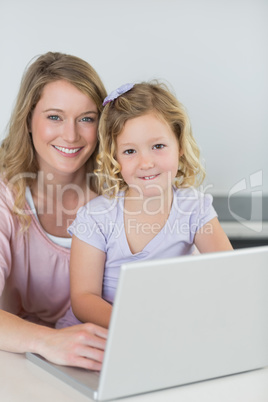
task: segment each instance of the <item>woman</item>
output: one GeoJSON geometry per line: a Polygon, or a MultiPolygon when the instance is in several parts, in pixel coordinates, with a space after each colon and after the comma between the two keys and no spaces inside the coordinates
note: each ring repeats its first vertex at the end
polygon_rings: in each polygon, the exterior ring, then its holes
{"type": "Polygon", "coordinates": [[[96,182],[92,174],[95,162],[95,154],[98,122],[106,92],[101,80],[95,71],[88,63],[74,56],[49,52],[36,59],[28,68],[23,77],[14,110],[10,120],[8,135],[3,142],[0,149],[0,301],[2,310],[0,312],[0,349],[20,353],[28,351],[38,353],[54,363],[100,370],[107,333],[103,328],[90,324],[85,324],[59,329],[56,323],[66,312],[70,306],[69,283],[69,259],[71,240],[67,232],[67,228],[75,217],[78,209],[96,195],[96,182]]]}

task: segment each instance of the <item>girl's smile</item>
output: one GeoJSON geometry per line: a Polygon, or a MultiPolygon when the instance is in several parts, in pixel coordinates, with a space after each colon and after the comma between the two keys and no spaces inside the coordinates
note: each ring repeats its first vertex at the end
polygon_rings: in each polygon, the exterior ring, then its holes
{"type": "Polygon", "coordinates": [[[159,176],[159,174],[155,175],[141,177],[141,179],[146,180],[152,180],[159,176]]]}

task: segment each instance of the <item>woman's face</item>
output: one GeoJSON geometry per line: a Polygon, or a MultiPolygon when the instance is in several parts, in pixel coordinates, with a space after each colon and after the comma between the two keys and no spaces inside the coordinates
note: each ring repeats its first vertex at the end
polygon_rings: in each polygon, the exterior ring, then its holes
{"type": "Polygon", "coordinates": [[[41,97],[34,110],[32,116],[30,130],[39,165],[39,169],[45,173],[64,174],[72,174],[77,172],[83,168],[86,162],[94,151],[97,143],[98,112],[97,107],[93,100],[79,90],[69,82],[63,80],[59,80],[45,85],[41,97]]]}

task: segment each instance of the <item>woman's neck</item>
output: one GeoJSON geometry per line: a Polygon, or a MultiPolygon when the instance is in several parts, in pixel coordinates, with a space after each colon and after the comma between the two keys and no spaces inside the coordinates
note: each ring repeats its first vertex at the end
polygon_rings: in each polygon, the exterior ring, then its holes
{"type": "Polygon", "coordinates": [[[78,175],[74,175],[70,176],[45,174],[41,170],[38,174],[37,179],[32,183],[31,190],[33,200],[40,223],[47,232],[53,235],[58,236],[65,237],[67,232],[67,228],[74,219],[79,208],[87,203],[88,201],[96,196],[94,192],[90,190],[86,175],[80,171],[78,175]]]}
{"type": "Polygon", "coordinates": [[[47,186],[51,185],[56,186],[69,186],[71,183],[80,187],[83,187],[83,185],[86,181],[86,170],[84,166],[83,169],[80,169],[76,172],[69,174],[61,173],[46,171],[42,170],[38,171],[37,176],[35,181],[37,185],[39,182],[38,188],[40,189],[42,185],[43,187],[42,191],[45,192],[47,187],[47,186]]]}

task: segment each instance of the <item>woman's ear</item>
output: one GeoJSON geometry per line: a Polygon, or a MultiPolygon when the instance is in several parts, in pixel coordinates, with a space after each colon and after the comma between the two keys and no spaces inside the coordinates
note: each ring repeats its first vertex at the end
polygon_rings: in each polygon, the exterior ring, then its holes
{"type": "Polygon", "coordinates": [[[32,126],[31,128],[32,120],[32,112],[28,112],[30,113],[28,114],[26,122],[28,131],[30,135],[32,132],[32,126]]]}

